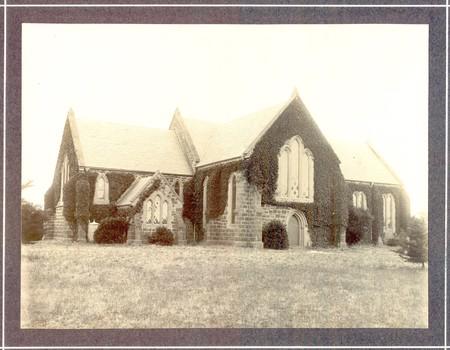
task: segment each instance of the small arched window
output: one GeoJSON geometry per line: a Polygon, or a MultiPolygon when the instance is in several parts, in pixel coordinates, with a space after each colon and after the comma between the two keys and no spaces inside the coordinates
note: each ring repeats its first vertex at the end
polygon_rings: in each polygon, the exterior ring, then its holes
{"type": "Polygon", "coordinates": [[[352,197],[352,203],[355,208],[359,208],[365,210],[367,210],[367,199],[365,193],[361,191],[354,191],[352,197]]]}
{"type": "Polygon", "coordinates": [[[104,199],[105,197],[105,182],[103,178],[99,178],[96,185],[97,193],[97,198],[100,199],[104,199]]]}
{"type": "Polygon", "coordinates": [[[229,219],[229,223],[234,224],[236,220],[237,197],[236,179],[236,175],[232,174],[229,179],[228,196],[229,213],[228,217],[229,219]]]}
{"type": "Polygon", "coordinates": [[[159,195],[157,195],[154,200],[153,213],[153,223],[155,224],[159,224],[161,221],[161,199],[159,195]]]}
{"type": "Polygon", "coordinates": [[[183,196],[183,185],[181,181],[182,180],[176,180],[174,185],[174,189],[177,194],[182,198],[183,196]]]}
{"type": "Polygon", "coordinates": [[[162,224],[167,224],[168,222],[168,210],[169,212],[168,202],[166,201],[164,201],[162,207],[162,224]]]}
{"type": "Polygon", "coordinates": [[[96,180],[95,187],[94,204],[109,204],[109,191],[108,180],[105,174],[103,173],[99,173],[96,180]]]}
{"type": "Polygon", "coordinates": [[[153,202],[152,200],[148,200],[146,203],[145,212],[145,222],[147,223],[151,223],[152,221],[153,202]]]}

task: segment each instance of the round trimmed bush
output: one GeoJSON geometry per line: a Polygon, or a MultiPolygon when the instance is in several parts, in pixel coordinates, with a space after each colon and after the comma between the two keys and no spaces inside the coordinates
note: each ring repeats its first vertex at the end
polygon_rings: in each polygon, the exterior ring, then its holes
{"type": "Polygon", "coordinates": [[[125,243],[127,239],[127,233],[129,225],[128,221],[123,217],[107,217],[101,221],[98,227],[94,233],[94,242],[104,244],[121,243],[125,243]]]}
{"type": "Polygon", "coordinates": [[[288,249],[289,245],[288,241],[288,237],[285,225],[283,225],[279,220],[274,220],[264,225],[262,235],[263,242],[264,248],[273,249],[288,249]]]}
{"type": "Polygon", "coordinates": [[[174,244],[174,236],[172,232],[168,229],[165,227],[159,226],[161,227],[157,227],[155,232],[148,238],[148,242],[151,244],[161,245],[166,246],[170,246],[174,244]]]}

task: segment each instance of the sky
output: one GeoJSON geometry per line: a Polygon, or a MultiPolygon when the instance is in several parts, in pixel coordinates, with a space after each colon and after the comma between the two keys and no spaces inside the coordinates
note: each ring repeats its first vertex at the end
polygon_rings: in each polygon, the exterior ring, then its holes
{"type": "Polygon", "coordinates": [[[190,25],[22,24],[22,183],[32,179],[33,185],[22,192],[23,198],[42,206],[45,192],[51,185],[63,129],[68,110],[72,108],[78,117],[167,129],[177,106],[183,115],[205,120],[226,121],[288,100],[295,88],[325,136],[362,142],[368,141],[387,162],[402,181],[410,196],[412,215],[427,212],[428,188],[428,25],[190,25]]]}

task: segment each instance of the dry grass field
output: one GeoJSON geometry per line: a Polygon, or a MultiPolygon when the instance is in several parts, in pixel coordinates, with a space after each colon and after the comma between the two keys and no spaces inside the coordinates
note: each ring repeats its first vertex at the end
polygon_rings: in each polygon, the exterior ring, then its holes
{"type": "Polygon", "coordinates": [[[428,327],[427,269],[403,261],[389,247],[360,247],[344,249],[298,250],[277,251],[231,247],[193,246],[177,246],[173,247],[81,244],[41,242],[37,244],[22,246],[22,307],[21,322],[23,328],[104,328],[271,327],[307,328],[314,327],[428,327]]]}

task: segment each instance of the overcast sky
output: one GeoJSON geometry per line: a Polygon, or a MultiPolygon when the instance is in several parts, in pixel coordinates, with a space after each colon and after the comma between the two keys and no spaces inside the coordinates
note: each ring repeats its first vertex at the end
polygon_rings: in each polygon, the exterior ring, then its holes
{"type": "Polygon", "coordinates": [[[424,25],[89,25],[23,24],[22,90],[22,182],[33,180],[33,187],[25,190],[22,197],[43,206],[44,193],[51,184],[67,111],[73,107],[76,116],[167,129],[176,106],[185,116],[223,121],[287,100],[295,87],[325,136],[369,141],[397,173],[410,195],[413,214],[427,210],[428,132],[428,26],[424,25]]]}

